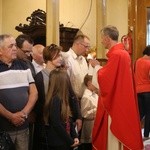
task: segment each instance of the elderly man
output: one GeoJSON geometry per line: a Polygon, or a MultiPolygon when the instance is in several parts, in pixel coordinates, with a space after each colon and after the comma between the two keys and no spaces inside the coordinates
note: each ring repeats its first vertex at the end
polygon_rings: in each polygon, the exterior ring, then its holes
{"type": "Polygon", "coordinates": [[[43,69],[44,69],[45,66],[43,56],[43,52],[44,46],[40,44],[37,44],[33,46],[32,51],[32,56],[33,60],[32,58],[32,63],[35,69],[35,73],[37,74],[39,72],[43,69]]]}
{"type": "Polygon", "coordinates": [[[34,106],[35,103],[37,99],[37,90],[30,70],[27,66],[25,62],[17,59],[17,53],[16,42],[13,36],[4,34],[5,35],[0,35],[0,129],[8,132],[10,135],[15,145],[16,150],[28,150],[29,135],[28,124],[28,116],[34,106]]]}

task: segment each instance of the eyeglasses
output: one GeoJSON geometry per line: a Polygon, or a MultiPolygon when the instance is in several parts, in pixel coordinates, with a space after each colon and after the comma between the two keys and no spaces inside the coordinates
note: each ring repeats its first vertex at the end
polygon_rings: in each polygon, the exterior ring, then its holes
{"type": "Polygon", "coordinates": [[[24,52],[27,56],[28,55],[32,54],[32,50],[27,50],[21,49],[23,53],[24,52]]]}
{"type": "Polygon", "coordinates": [[[87,49],[90,49],[90,46],[86,45],[84,45],[83,43],[79,43],[87,49]]]}

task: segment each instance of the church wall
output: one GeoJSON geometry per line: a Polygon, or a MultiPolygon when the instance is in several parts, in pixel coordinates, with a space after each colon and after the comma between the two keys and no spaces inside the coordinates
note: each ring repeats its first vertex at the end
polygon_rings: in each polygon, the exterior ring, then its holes
{"type": "Polygon", "coordinates": [[[16,36],[22,33],[20,31],[19,33],[16,29],[15,31],[15,26],[19,25],[21,23],[25,24],[29,24],[30,23],[26,21],[26,18],[30,16],[33,11],[39,9],[46,10],[46,0],[24,0],[26,1],[18,0],[1,0],[3,1],[2,8],[3,13],[2,14],[2,32],[5,33],[11,33],[14,37],[18,37],[16,36]]]}
{"type": "Polygon", "coordinates": [[[91,42],[91,46],[95,46],[96,44],[96,0],[92,0],[92,2],[91,4],[91,0],[61,0],[59,1],[60,3],[59,9],[60,11],[60,23],[61,23],[65,24],[63,25],[69,27],[78,28],[85,34],[90,37],[91,42]],[[90,7],[92,5],[91,9],[90,11],[90,7]],[[88,14],[89,12],[89,16],[88,14]]]}
{"type": "MultiPolygon", "coordinates": [[[[82,32],[90,37],[91,41],[91,45],[92,47],[96,46],[96,0],[92,0],[92,4],[91,11],[88,18],[84,25],[83,24],[86,18],[90,8],[91,0],[59,0],[60,5],[59,6],[59,15],[60,23],[65,24],[63,25],[67,27],[80,28],[82,32]]],[[[25,21],[26,17],[30,16],[33,11],[39,9],[46,11],[46,0],[27,0],[23,1],[17,0],[9,1],[11,0],[0,0],[0,33],[10,33],[16,37],[22,33],[15,30],[15,26],[19,25],[20,23],[25,24],[29,24],[29,22],[25,21]]],[[[120,39],[122,35],[127,34],[128,28],[128,0],[103,0],[107,2],[106,7],[106,16],[105,20],[106,20],[105,24],[107,25],[109,24],[117,26],[120,32],[120,39]]],[[[102,27],[97,27],[100,28],[102,27]]]]}
{"type": "Polygon", "coordinates": [[[128,0],[107,0],[107,20],[106,18],[107,25],[112,24],[110,25],[115,25],[118,29],[120,33],[120,39],[123,35],[127,34],[128,30],[128,0]]]}

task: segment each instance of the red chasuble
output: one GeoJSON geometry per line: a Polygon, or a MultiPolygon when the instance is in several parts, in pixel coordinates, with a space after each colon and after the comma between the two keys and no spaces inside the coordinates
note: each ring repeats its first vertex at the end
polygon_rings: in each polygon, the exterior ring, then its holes
{"type": "Polygon", "coordinates": [[[110,129],[112,133],[118,140],[120,142],[124,145],[124,150],[142,150],[143,146],[140,123],[139,114],[137,104],[136,94],[133,81],[133,77],[131,67],[131,62],[129,54],[124,49],[123,45],[120,43],[111,48],[107,54],[108,60],[107,64],[103,68],[98,71],[98,79],[100,90],[101,95],[99,99],[96,117],[94,126],[93,131],[92,138],[93,150],[107,150],[108,125],[108,114],[111,118],[111,122],[110,129]]]}

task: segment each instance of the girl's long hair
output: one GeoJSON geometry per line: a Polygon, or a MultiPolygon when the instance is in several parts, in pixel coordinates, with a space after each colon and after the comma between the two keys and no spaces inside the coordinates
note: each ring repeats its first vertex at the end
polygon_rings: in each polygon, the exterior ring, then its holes
{"type": "Polygon", "coordinates": [[[49,124],[48,120],[49,120],[50,115],[51,111],[51,105],[53,101],[53,97],[56,96],[61,100],[61,118],[65,123],[67,119],[68,119],[70,114],[69,99],[69,89],[71,85],[69,76],[68,75],[66,70],[60,68],[54,69],[56,70],[51,71],[49,78],[49,87],[44,106],[44,111],[43,116],[45,124],[49,124]]]}

